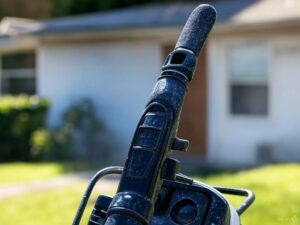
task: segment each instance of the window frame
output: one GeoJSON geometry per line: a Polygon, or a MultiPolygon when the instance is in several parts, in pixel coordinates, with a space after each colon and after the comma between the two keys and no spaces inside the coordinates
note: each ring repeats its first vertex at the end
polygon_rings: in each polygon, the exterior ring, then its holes
{"type": "Polygon", "coordinates": [[[227,40],[225,44],[225,68],[226,79],[225,77],[226,83],[226,110],[228,118],[237,120],[241,120],[246,119],[246,120],[253,119],[266,120],[272,118],[272,73],[271,69],[272,53],[272,44],[268,41],[264,39],[256,39],[235,39],[227,40]],[[266,83],[267,89],[267,114],[236,114],[232,113],[231,101],[232,96],[231,95],[231,88],[234,83],[232,79],[230,68],[230,52],[232,47],[237,46],[250,45],[264,45],[266,49],[267,60],[267,79],[266,83]]]}

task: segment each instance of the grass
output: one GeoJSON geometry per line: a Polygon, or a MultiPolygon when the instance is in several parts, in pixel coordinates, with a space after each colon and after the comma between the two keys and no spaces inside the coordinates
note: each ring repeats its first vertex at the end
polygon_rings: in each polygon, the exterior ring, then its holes
{"type": "MultiPolygon", "coordinates": [[[[18,197],[1,200],[0,205],[0,209],[1,213],[0,218],[0,224],[7,225],[13,224],[34,225],[61,225],[72,224],[72,220],[75,214],[80,201],[81,196],[85,187],[83,184],[78,183],[78,185],[74,186],[70,186],[58,189],[45,192],[40,192],[28,194],[23,195],[18,197]]],[[[93,203],[89,203],[87,211],[91,211],[93,203]]],[[[87,224],[87,216],[86,214],[82,224],[87,224]]]]}
{"type": "MultiPolygon", "coordinates": [[[[256,200],[250,208],[241,218],[243,224],[255,225],[256,224],[273,225],[300,224],[300,165],[298,164],[287,164],[283,165],[269,166],[238,173],[230,174],[218,174],[209,176],[203,181],[212,185],[221,185],[247,188],[253,191],[256,196],[256,200]]],[[[228,197],[231,203],[236,207],[240,204],[243,199],[236,197],[228,197]]]]}
{"type": "Polygon", "coordinates": [[[73,163],[69,162],[61,163],[50,162],[44,163],[25,163],[17,162],[15,163],[6,163],[0,164],[0,185],[7,184],[15,183],[26,182],[37,180],[43,180],[67,173],[78,171],[90,170],[92,169],[99,168],[94,164],[90,164],[79,162],[73,163]]]}
{"type": "MultiPolygon", "coordinates": [[[[254,204],[242,217],[242,224],[247,225],[254,225],[258,224],[273,225],[300,224],[300,194],[299,190],[300,184],[300,165],[294,164],[269,166],[242,172],[229,174],[223,173],[210,174],[205,177],[196,177],[200,180],[209,184],[234,186],[248,188],[254,191],[257,198],[254,204]]],[[[21,196],[11,198],[1,199],[0,204],[0,224],[11,225],[15,224],[32,225],[56,225],[71,224],[80,200],[85,188],[86,183],[79,183],[75,185],[45,192],[28,193],[21,196]]],[[[93,205],[94,196],[87,209],[84,219],[81,224],[87,224],[87,219],[93,205]]],[[[229,198],[236,207],[243,199],[238,198],[229,198]]],[[[105,194],[112,194],[113,191],[111,191],[105,194]]],[[[99,189],[96,194],[100,192],[99,189]]]]}

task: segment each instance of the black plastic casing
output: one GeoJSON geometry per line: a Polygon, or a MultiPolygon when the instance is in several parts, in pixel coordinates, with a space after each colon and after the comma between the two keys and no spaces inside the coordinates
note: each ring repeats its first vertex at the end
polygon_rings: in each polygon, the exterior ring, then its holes
{"type": "MultiPolygon", "coordinates": [[[[181,223],[174,218],[178,213],[176,210],[177,205],[182,204],[187,205],[191,203],[195,206],[196,210],[195,218],[185,224],[192,225],[230,225],[230,208],[228,203],[224,197],[219,192],[212,188],[206,185],[202,184],[195,184],[189,185],[182,183],[174,181],[168,180],[164,180],[162,187],[167,190],[167,195],[164,200],[167,204],[164,205],[164,202],[161,202],[162,207],[156,207],[155,213],[151,222],[151,225],[176,225],[181,223]]],[[[190,217],[191,211],[183,213],[186,217],[190,217]]]]}
{"type": "MultiPolygon", "coordinates": [[[[157,200],[155,204],[155,211],[150,223],[152,225],[180,225],[184,224],[193,225],[209,225],[213,224],[218,225],[230,225],[231,219],[230,206],[222,194],[215,189],[204,184],[198,183],[188,184],[172,180],[164,180],[157,200]]],[[[106,218],[106,212],[112,201],[112,198],[104,195],[100,195],[97,200],[92,214],[89,221],[89,225],[103,225],[106,218]]]]}

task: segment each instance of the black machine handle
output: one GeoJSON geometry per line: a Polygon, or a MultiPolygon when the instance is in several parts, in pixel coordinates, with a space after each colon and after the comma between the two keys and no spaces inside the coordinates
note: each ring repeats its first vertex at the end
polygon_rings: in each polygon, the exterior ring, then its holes
{"type": "Polygon", "coordinates": [[[171,150],[180,150],[185,151],[188,146],[188,141],[177,138],[176,136],[180,114],[184,97],[189,83],[192,79],[197,62],[197,58],[210,31],[215,21],[216,15],[216,11],[212,6],[206,5],[200,5],[191,14],[181,34],[174,51],[170,53],[163,66],[161,75],[156,84],[137,127],[130,147],[128,156],[120,182],[117,193],[114,197],[107,211],[107,218],[104,225],[149,225],[154,212],[154,204],[161,188],[163,179],[174,179],[178,171],[178,162],[170,158],[171,150]]]}

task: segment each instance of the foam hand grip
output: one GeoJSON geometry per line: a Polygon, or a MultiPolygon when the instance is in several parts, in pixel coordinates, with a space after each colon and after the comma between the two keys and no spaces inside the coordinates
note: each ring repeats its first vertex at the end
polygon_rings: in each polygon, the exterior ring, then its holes
{"type": "Polygon", "coordinates": [[[178,40],[175,48],[185,48],[193,51],[196,56],[198,56],[210,31],[212,28],[216,19],[216,10],[211,6],[206,4],[202,4],[193,10],[186,23],[184,27],[178,40]]]}

